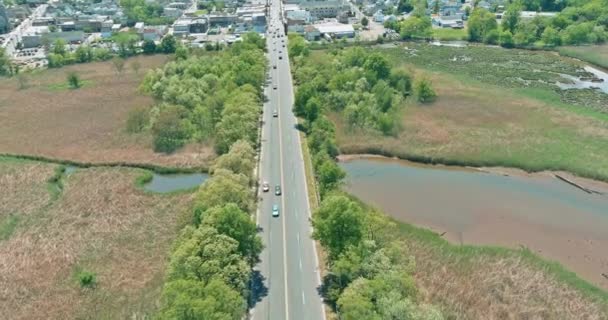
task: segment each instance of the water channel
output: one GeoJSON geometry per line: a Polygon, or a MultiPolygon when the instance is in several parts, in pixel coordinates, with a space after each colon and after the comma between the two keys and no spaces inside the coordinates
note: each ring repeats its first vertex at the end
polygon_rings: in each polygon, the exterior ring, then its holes
{"type": "Polygon", "coordinates": [[[347,173],[346,190],[366,202],[384,210],[388,214],[399,220],[435,230],[454,243],[508,246],[514,248],[524,246],[544,257],[558,261],[587,280],[598,286],[608,289],[608,280],[601,273],[608,274],[608,194],[590,194],[548,174],[520,175],[505,176],[500,174],[486,173],[471,169],[420,165],[398,160],[374,158],[348,161],[340,163],[347,173]]]}

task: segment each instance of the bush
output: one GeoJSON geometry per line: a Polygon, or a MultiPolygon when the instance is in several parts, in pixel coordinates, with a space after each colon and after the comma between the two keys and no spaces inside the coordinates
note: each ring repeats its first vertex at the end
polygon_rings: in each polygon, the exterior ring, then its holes
{"type": "Polygon", "coordinates": [[[415,95],[418,102],[423,103],[430,103],[436,100],[437,95],[432,86],[431,82],[427,79],[422,79],[415,83],[415,95]]]}
{"type": "Polygon", "coordinates": [[[72,89],[77,89],[81,87],[82,85],[80,78],[77,73],[73,72],[70,72],[67,77],[68,86],[72,89]]]}
{"type": "Polygon", "coordinates": [[[139,106],[141,107],[136,107],[129,111],[127,122],[127,132],[134,133],[140,132],[144,130],[148,125],[150,120],[150,116],[148,108],[139,106]]]}
{"type": "Polygon", "coordinates": [[[78,273],[78,277],[79,283],[82,288],[94,288],[97,284],[96,274],[88,271],[82,271],[78,273]]]}
{"type": "Polygon", "coordinates": [[[182,147],[189,137],[189,134],[186,123],[187,120],[181,118],[179,107],[170,106],[161,112],[157,120],[152,127],[153,136],[154,150],[158,152],[170,153],[182,147]]]}

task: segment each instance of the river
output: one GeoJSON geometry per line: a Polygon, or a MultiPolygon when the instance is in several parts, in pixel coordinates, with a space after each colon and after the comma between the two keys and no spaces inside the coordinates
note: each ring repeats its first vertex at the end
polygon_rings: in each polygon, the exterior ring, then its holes
{"type": "MultiPolygon", "coordinates": [[[[403,161],[378,158],[366,158],[340,162],[347,173],[346,190],[364,201],[381,209],[398,220],[429,228],[444,235],[449,241],[456,243],[505,246],[513,248],[524,246],[546,258],[558,261],[583,278],[600,287],[608,289],[608,281],[601,273],[608,273],[608,194],[590,194],[548,174],[526,174],[505,176],[501,174],[481,172],[473,169],[420,165],[403,161]]],[[[602,186],[601,191],[608,191],[608,185],[598,184],[602,186]]]]}

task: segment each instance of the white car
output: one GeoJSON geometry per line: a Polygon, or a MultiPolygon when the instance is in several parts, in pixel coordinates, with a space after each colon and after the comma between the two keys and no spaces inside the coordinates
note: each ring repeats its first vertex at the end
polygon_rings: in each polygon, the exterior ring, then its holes
{"type": "Polygon", "coordinates": [[[272,210],[272,216],[274,217],[278,217],[279,215],[279,209],[278,205],[274,204],[276,205],[273,205],[272,210]]]}
{"type": "Polygon", "coordinates": [[[268,192],[269,190],[269,184],[268,182],[264,182],[262,188],[263,192],[268,192]]]}

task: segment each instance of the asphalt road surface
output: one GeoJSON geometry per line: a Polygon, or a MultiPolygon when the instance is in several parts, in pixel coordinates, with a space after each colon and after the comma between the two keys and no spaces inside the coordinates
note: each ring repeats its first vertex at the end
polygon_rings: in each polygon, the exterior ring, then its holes
{"type": "Polygon", "coordinates": [[[267,43],[270,72],[266,94],[269,100],[264,106],[260,168],[260,179],[269,183],[271,189],[264,193],[260,187],[260,197],[257,218],[265,248],[260,257],[261,261],[256,267],[258,280],[255,285],[251,317],[256,320],[325,320],[325,315],[321,297],[318,292],[320,277],[315,246],[311,236],[310,212],[299,133],[296,129],[296,119],[292,111],[293,101],[293,88],[287,50],[287,38],[280,22],[280,0],[272,0],[271,13],[267,43]],[[278,217],[272,217],[272,205],[278,205],[280,212],[278,217]],[[279,196],[275,195],[275,188],[279,184],[283,193],[279,196]]]}

